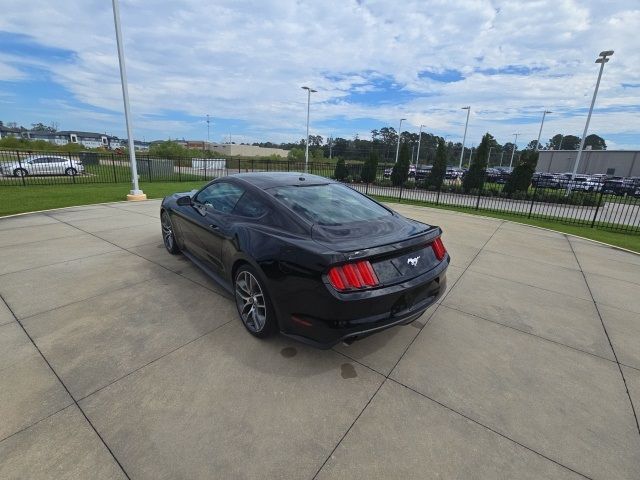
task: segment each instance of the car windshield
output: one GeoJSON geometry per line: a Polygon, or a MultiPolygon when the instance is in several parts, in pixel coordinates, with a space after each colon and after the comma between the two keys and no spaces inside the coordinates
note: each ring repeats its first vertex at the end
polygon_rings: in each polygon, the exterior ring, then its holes
{"type": "Polygon", "coordinates": [[[275,187],[269,190],[272,195],[289,208],[307,220],[315,224],[326,225],[339,225],[362,221],[369,221],[392,215],[388,210],[364,196],[343,185],[333,184],[302,186],[289,186],[275,187]]]}

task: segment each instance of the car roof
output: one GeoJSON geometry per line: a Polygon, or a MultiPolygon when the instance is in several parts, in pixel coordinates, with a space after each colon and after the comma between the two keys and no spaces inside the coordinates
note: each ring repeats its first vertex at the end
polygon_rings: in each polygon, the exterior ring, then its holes
{"type": "Polygon", "coordinates": [[[337,183],[327,178],[315,175],[297,172],[253,172],[251,173],[242,173],[230,175],[229,177],[241,180],[251,184],[261,189],[267,189],[275,187],[288,186],[299,186],[320,185],[332,183],[337,183]]]}

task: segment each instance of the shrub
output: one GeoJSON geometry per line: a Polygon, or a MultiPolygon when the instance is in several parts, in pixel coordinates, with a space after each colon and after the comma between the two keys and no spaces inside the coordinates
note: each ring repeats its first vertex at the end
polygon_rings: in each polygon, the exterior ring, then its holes
{"type": "Polygon", "coordinates": [[[410,161],[410,155],[407,143],[405,143],[400,147],[399,157],[397,163],[393,167],[391,175],[391,181],[394,186],[399,186],[406,182],[408,178],[409,167],[410,161]]]}
{"type": "Polygon", "coordinates": [[[377,171],[379,159],[377,152],[371,151],[368,158],[365,161],[361,171],[361,177],[363,182],[369,183],[374,182],[376,178],[377,171]]]}
{"type": "Polygon", "coordinates": [[[427,179],[427,183],[437,188],[440,188],[445,177],[447,162],[447,151],[444,139],[439,138],[436,152],[436,156],[431,170],[427,179]]]}
{"type": "Polygon", "coordinates": [[[525,150],[520,157],[519,163],[510,174],[504,187],[505,192],[509,194],[516,192],[527,192],[537,165],[539,153],[533,150],[525,150]]]}
{"type": "Polygon", "coordinates": [[[487,132],[483,137],[481,142],[477,150],[476,155],[473,159],[469,169],[463,180],[463,190],[467,193],[474,189],[481,189],[483,186],[485,178],[485,172],[487,164],[489,145],[494,143],[494,137],[487,132]]]}
{"type": "Polygon", "coordinates": [[[345,160],[341,158],[337,161],[334,172],[334,178],[338,180],[343,181],[348,176],[348,172],[345,164],[345,160]]]}

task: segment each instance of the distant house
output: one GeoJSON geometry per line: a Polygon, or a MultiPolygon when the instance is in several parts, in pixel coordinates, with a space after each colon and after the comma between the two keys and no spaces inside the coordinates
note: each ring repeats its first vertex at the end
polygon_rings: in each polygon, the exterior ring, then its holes
{"type": "Polygon", "coordinates": [[[110,148],[110,138],[112,139],[115,137],[111,137],[105,134],[91,132],[71,131],[60,131],[55,133],[57,135],[69,138],[67,143],[73,143],[80,144],[87,148],[97,148],[101,147],[106,148],[110,148]]]}
{"type": "Polygon", "coordinates": [[[151,143],[149,142],[144,141],[134,140],[134,149],[137,151],[144,151],[142,152],[149,151],[149,150],[151,143]]]}
{"type": "Polygon", "coordinates": [[[26,132],[27,138],[31,140],[37,140],[46,141],[53,144],[58,145],[65,145],[69,143],[69,136],[56,132],[30,131],[26,132]]]}
{"type": "Polygon", "coordinates": [[[8,127],[5,126],[0,123],[0,139],[5,138],[13,137],[14,138],[22,138],[26,132],[18,128],[14,128],[8,127]]]}

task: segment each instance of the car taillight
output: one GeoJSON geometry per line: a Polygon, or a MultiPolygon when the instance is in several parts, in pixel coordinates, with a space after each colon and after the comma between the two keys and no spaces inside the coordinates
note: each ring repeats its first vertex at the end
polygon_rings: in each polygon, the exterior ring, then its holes
{"type": "Polygon", "coordinates": [[[447,252],[445,247],[440,237],[437,237],[431,244],[431,246],[436,257],[439,261],[443,260],[447,252]]]}
{"type": "Polygon", "coordinates": [[[333,267],[329,270],[328,275],[329,281],[334,288],[339,291],[346,291],[356,289],[363,289],[378,286],[379,281],[375,272],[370,262],[365,260],[333,267]]]}

